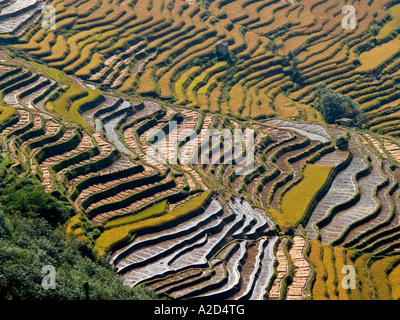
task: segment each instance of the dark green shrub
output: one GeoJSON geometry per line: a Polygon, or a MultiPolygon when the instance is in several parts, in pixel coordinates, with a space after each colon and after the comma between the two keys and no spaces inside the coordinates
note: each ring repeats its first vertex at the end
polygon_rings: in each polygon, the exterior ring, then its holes
{"type": "MultiPolygon", "coordinates": [[[[69,239],[65,236],[62,228],[63,224],[74,213],[66,199],[57,199],[46,192],[38,180],[30,177],[20,177],[8,171],[4,166],[0,165],[0,295],[1,299],[20,300],[83,300],[87,298],[83,284],[88,283],[89,300],[98,300],[157,299],[156,295],[144,287],[138,288],[131,288],[123,284],[122,278],[115,273],[106,259],[99,256],[90,243],[82,240],[69,239]],[[43,266],[53,266],[56,272],[55,277],[56,288],[52,289],[44,289],[42,285],[44,279],[43,266]]],[[[94,239],[100,231],[94,227],[91,232],[94,239]]]]}
{"type": "Polygon", "coordinates": [[[361,127],[366,124],[366,118],[361,109],[360,105],[349,97],[330,89],[323,87],[318,87],[316,94],[318,101],[314,105],[315,108],[322,113],[324,120],[329,124],[334,124],[337,119],[343,118],[347,118],[354,119],[356,126],[361,127]]]}
{"type": "Polygon", "coordinates": [[[348,142],[346,138],[342,136],[338,136],[335,141],[335,143],[336,147],[340,150],[347,150],[348,148],[348,142]]]}

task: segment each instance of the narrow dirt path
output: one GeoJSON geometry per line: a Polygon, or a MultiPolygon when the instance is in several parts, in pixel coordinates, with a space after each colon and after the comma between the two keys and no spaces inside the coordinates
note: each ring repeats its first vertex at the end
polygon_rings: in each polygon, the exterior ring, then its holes
{"type": "Polygon", "coordinates": [[[285,237],[284,240],[283,238],[278,246],[278,248],[276,254],[276,258],[278,261],[278,265],[276,269],[277,276],[275,279],[269,292],[269,300],[278,300],[280,297],[280,293],[281,283],[282,279],[286,276],[288,269],[288,264],[283,248],[284,245],[286,241],[287,241],[285,237]]]}
{"type": "Polygon", "coordinates": [[[289,252],[290,257],[293,262],[294,268],[294,274],[292,283],[288,287],[287,291],[286,300],[303,300],[303,291],[307,283],[311,270],[308,262],[304,256],[304,250],[306,243],[305,239],[300,236],[295,236],[293,239],[293,244],[289,252]]]}

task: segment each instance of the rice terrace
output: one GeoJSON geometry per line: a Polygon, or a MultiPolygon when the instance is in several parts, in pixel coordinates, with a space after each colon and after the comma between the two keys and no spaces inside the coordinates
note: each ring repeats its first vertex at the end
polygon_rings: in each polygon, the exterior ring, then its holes
{"type": "Polygon", "coordinates": [[[400,0],[0,0],[0,253],[0,299],[32,299],[301,300],[400,300],[400,0]]]}

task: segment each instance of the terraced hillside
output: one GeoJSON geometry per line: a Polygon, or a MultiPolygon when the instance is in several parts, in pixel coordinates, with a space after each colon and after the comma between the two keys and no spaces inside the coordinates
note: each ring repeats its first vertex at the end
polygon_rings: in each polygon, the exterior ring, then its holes
{"type": "MultiPolygon", "coordinates": [[[[48,3],[56,9],[56,24],[54,29],[44,29],[38,23],[22,35],[9,30],[15,43],[14,48],[25,51],[31,57],[107,89],[111,88],[119,92],[166,99],[179,105],[228,114],[243,118],[263,119],[275,116],[313,121],[320,121],[320,114],[309,107],[316,100],[315,87],[325,83],[327,87],[347,95],[359,103],[371,120],[368,126],[376,132],[398,136],[398,99],[397,86],[399,65],[397,61],[399,45],[395,23],[400,4],[393,0],[363,1],[353,3],[356,10],[356,29],[343,29],[341,20],[347,16],[341,13],[346,1],[302,1],[238,0],[189,1],[184,0],[164,1],[100,1],[55,0],[48,3]],[[216,55],[216,46],[222,39],[228,42],[229,55],[221,56],[216,55]]],[[[29,8],[36,8],[37,2],[33,0],[31,6],[26,5],[26,10],[18,11],[18,0],[2,11],[15,11],[22,20],[29,8]]]]}
{"type": "Polygon", "coordinates": [[[400,296],[398,277],[400,257],[399,207],[400,144],[397,138],[397,30],[394,24],[398,5],[396,1],[360,1],[353,4],[357,8],[358,28],[346,30],[341,27],[343,1],[207,1],[137,1],[59,0],[47,2],[56,9],[56,29],[45,29],[39,24],[43,2],[0,1],[0,17],[11,24],[0,36],[5,49],[0,51],[0,142],[10,170],[19,175],[31,175],[40,180],[48,192],[71,202],[77,213],[67,224],[65,233],[92,244],[101,255],[109,255],[116,270],[130,286],[146,285],[162,296],[174,299],[288,299],[396,299],[400,296]],[[311,106],[317,100],[314,89],[322,83],[360,103],[369,120],[364,130],[325,124],[321,114],[311,106]],[[349,265],[356,269],[356,290],[342,287],[343,267],[349,265]],[[229,55],[217,56],[215,46],[222,38],[228,41],[229,55]],[[344,150],[336,146],[337,137],[344,137],[349,144],[344,150]],[[233,147],[238,130],[244,133],[238,150],[233,147]]]}
{"type": "Polygon", "coordinates": [[[318,262],[314,258],[313,244],[330,248],[329,243],[348,252],[356,252],[369,261],[381,261],[380,257],[392,257],[394,263],[399,242],[398,223],[398,172],[395,159],[396,141],[372,136],[368,132],[350,130],[348,151],[340,151],[333,146],[335,138],[346,133],[340,127],[278,119],[261,122],[242,122],[216,115],[165,105],[152,100],[126,100],[114,94],[92,89],[82,82],[59,71],[17,58],[13,60],[3,51],[0,84],[3,100],[8,106],[2,107],[2,130],[0,134],[3,147],[12,161],[11,169],[22,175],[31,173],[41,180],[49,192],[68,197],[79,213],[68,223],[67,232],[82,239],[93,242],[100,253],[109,253],[117,270],[131,286],[146,284],[160,294],[174,298],[241,299],[293,299],[318,298],[319,279],[318,262]],[[208,149],[201,147],[201,143],[214,140],[208,133],[211,128],[231,131],[240,127],[254,130],[255,153],[253,170],[247,175],[238,175],[238,154],[225,152],[232,142],[222,138],[208,149]],[[174,138],[183,132],[199,132],[198,137],[178,144],[176,150],[181,156],[178,165],[162,158],[173,145],[174,138]],[[207,163],[202,162],[219,143],[220,152],[207,163]],[[155,144],[150,144],[155,133],[162,138],[155,144]]]}
{"type": "Polygon", "coordinates": [[[38,21],[44,5],[44,2],[37,0],[4,0],[0,2],[0,34],[6,38],[10,36],[20,36],[26,32],[29,27],[38,21]]]}

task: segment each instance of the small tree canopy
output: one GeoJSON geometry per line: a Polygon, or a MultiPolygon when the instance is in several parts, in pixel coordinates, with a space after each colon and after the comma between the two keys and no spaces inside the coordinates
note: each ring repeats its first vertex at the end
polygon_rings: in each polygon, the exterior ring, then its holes
{"type": "Polygon", "coordinates": [[[336,139],[335,143],[336,147],[340,150],[346,150],[348,147],[348,142],[346,138],[342,136],[338,136],[336,139]]]}
{"type": "Polygon", "coordinates": [[[325,121],[329,124],[333,124],[336,120],[344,117],[354,119],[357,126],[362,126],[366,121],[366,119],[362,112],[361,108],[358,102],[353,101],[352,99],[340,93],[338,93],[333,90],[323,87],[317,89],[317,94],[318,101],[315,106],[322,114],[325,121]]]}

